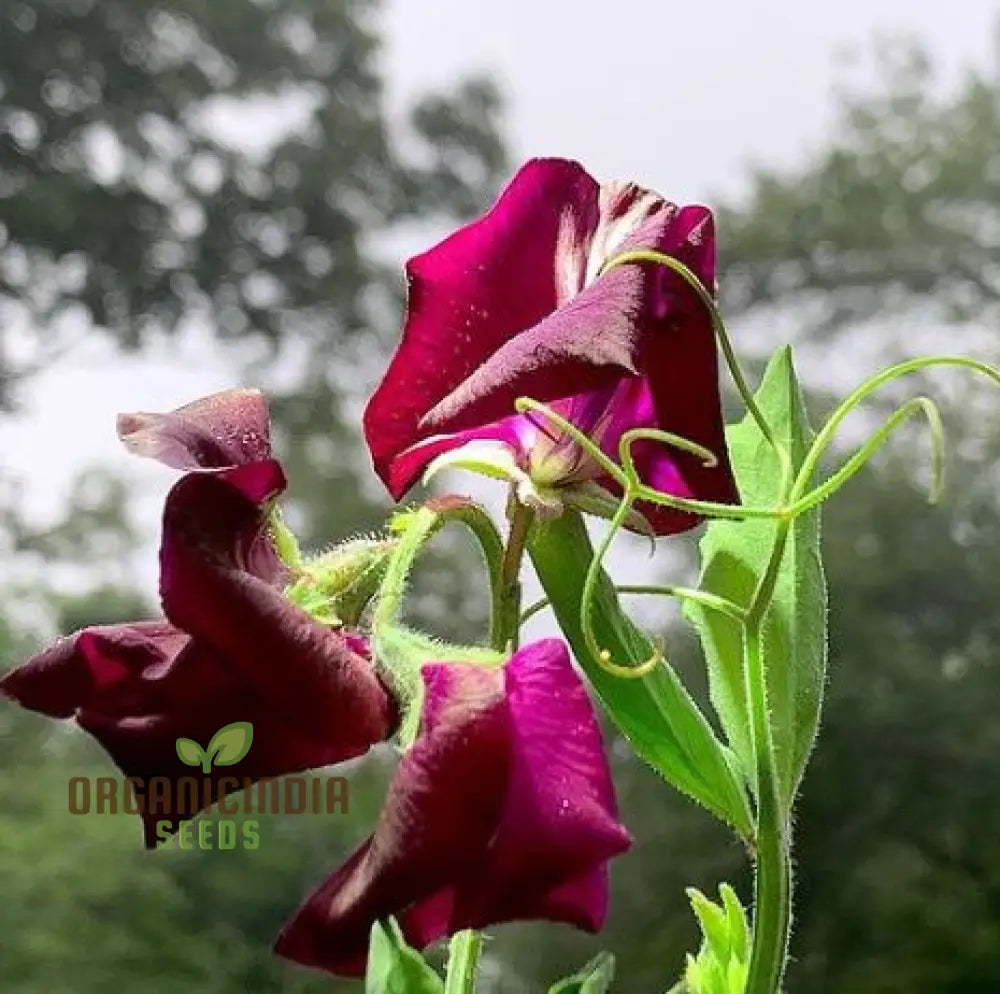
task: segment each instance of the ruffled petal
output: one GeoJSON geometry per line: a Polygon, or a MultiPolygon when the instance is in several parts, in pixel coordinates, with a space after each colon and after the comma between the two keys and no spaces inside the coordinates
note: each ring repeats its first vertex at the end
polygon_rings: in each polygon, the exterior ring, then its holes
{"type": "Polygon", "coordinates": [[[234,679],[226,666],[182,632],[162,620],[87,629],[52,646],[3,678],[0,691],[25,707],[58,718],[72,718],[98,740],[126,777],[137,778],[136,795],[146,799],[140,806],[146,846],[152,847],[185,821],[226,794],[241,792],[248,782],[324,766],[343,758],[343,748],[332,726],[324,735],[313,735],[298,722],[276,713],[269,700],[234,679]],[[208,776],[180,761],[176,749],[177,738],[189,738],[205,747],[219,728],[235,721],[250,721],[255,733],[248,756],[232,766],[214,768],[208,776]],[[153,779],[169,782],[168,789],[148,790],[153,779]]]}
{"type": "Polygon", "coordinates": [[[287,958],[338,973],[357,974],[363,971],[369,933],[373,921],[390,914],[398,917],[409,942],[420,947],[459,930],[523,918],[546,917],[595,930],[603,921],[607,904],[606,861],[629,846],[630,837],[617,818],[613,788],[592,706],[561,642],[547,639],[521,649],[501,671],[459,664],[425,666],[427,693],[420,738],[400,763],[375,832],[302,906],[280,935],[276,950],[287,958]]]}
{"type": "Polygon", "coordinates": [[[549,909],[551,893],[559,891],[563,914],[572,922],[602,923],[607,905],[592,903],[602,892],[589,877],[587,887],[563,890],[563,885],[593,871],[629,847],[632,838],[618,819],[614,790],[597,720],[587,692],[572,666],[566,645],[556,638],[534,642],[514,655],[504,670],[510,726],[510,765],[502,815],[477,875],[462,886],[451,928],[474,927],[531,915],[534,910],[549,909]],[[575,893],[587,901],[586,905],[569,907],[567,899],[575,893]]]}
{"type": "MultiPolygon", "coordinates": [[[[398,500],[434,458],[474,439],[500,439],[508,430],[518,396],[530,396],[561,409],[582,407],[569,416],[615,459],[620,433],[632,427],[654,427],[687,437],[717,453],[720,465],[708,470],[698,458],[655,443],[636,446],[636,460],[644,480],[675,495],[731,503],[739,500],[725,448],[714,332],[704,306],[683,278],[660,264],[631,262],[604,269],[618,255],[641,248],[667,254],[686,265],[712,294],[716,286],[713,215],[703,206],[681,208],[633,184],[597,184],[577,164],[552,160],[530,162],[514,179],[488,214],[409,264],[410,296],[404,338],[366,413],[365,428],[375,467],[398,500]],[[600,419],[587,416],[595,396],[612,397],[600,419]]],[[[557,486],[595,477],[594,467],[568,442],[550,443],[547,432],[538,438],[541,458],[517,449],[524,462],[540,467],[537,482],[557,486]]],[[[697,525],[697,517],[649,505],[640,508],[658,535],[670,534],[697,525]]]]}
{"type": "Polygon", "coordinates": [[[282,576],[258,506],[228,481],[209,474],[189,474],[172,487],[165,507],[161,555],[161,596],[167,618],[214,654],[234,678],[268,701],[277,714],[299,723],[312,734],[333,734],[341,746],[340,760],[359,755],[391,733],[396,720],[395,707],[369,661],[353,651],[341,633],[317,621],[285,597],[278,585],[282,576]]]}
{"type": "Polygon", "coordinates": [[[514,412],[510,405],[489,419],[452,426],[442,423],[432,428],[420,424],[425,416],[508,341],[532,326],[578,293],[585,278],[590,242],[599,220],[599,185],[576,162],[546,159],[531,161],[520,170],[488,213],[407,264],[408,297],[406,322],[400,346],[365,412],[365,432],[376,470],[398,500],[419,475],[419,468],[405,471],[394,466],[398,454],[430,435],[481,425],[514,412]]]}
{"type": "Polygon", "coordinates": [[[176,469],[218,469],[270,459],[270,433],[267,401],[258,390],[234,389],[208,396],[168,413],[128,412],[118,416],[117,429],[119,437],[132,453],[156,459],[176,469]]]}
{"type": "Polygon", "coordinates": [[[501,672],[463,665],[431,665],[423,668],[427,691],[420,737],[399,764],[374,834],[312,894],[281,932],[275,947],[278,954],[305,965],[351,975],[363,972],[370,929],[376,919],[392,914],[406,920],[406,913],[419,903],[427,927],[438,934],[445,927],[451,881],[479,873],[479,862],[499,817],[507,771],[507,713],[501,672]]]}

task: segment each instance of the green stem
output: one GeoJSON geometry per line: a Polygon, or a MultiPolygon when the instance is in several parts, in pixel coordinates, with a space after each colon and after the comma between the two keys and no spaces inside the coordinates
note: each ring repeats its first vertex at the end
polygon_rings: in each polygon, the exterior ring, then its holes
{"type": "Polygon", "coordinates": [[[479,505],[467,499],[450,495],[431,499],[426,504],[446,519],[457,521],[463,524],[470,530],[477,541],[484,558],[491,591],[491,616],[490,637],[491,645],[495,646],[505,622],[503,615],[505,609],[504,584],[502,579],[504,546],[497,528],[489,514],[479,505]]]}
{"type": "Polygon", "coordinates": [[[746,692],[749,705],[757,781],[757,823],[753,935],[746,994],[778,994],[787,955],[791,917],[791,883],[788,827],[781,801],[767,698],[766,662],[763,655],[762,636],[764,621],[771,603],[791,525],[791,521],[781,521],[777,527],[768,566],[758,585],[747,613],[744,644],[746,692]]]}
{"type": "MultiPolygon", "coordinates": [[[[520,578],[521,567],[534,515],[532,510],[512,500],[511,523],[507,542],[501,553],[498,573],[499,579],[494,589],[493,623],[491,627],[491,646],[501,652],[517,648],[520,626],[521,589],[520,578]]],[[[483,942],[481,933],[474,930],[465,930],[455,934],[450,942],[446,978],[445,994],[473,994],[483,942]]]]}
{"type": "Polygon", "coordinates": [[[498,623],[492,635],[492,647],[500,651],[517,648],[519,643],[521,596],[520,572],[528,538],[534,517],[534,511],[512,498],[510,517],[510,530],[500,563],[499,604],[497,613],[498,623]]]}
{"type": "Polygon", "coordinates": [[[445,994],[474,994],[478,966],[483,944],[482,934],[474,930],[465,930],[454,935],[450,943],[446,977],[445,994]]]}
{"type": "MultiPolygon", "coordinates": [[[[782,813],[772,749],[765,745],[757,754],[758,801],[752,950],[745,994],[776,994],[780,987],[789,940],[791,888],[787,831],[782,813]]],[[[763,681],[763,664],[759,630],[747,629],[747,672],[751,686],[759,686],[763,681]]],[[[755,691],[751,698],[752,726],[755,744],[771,739],[769,719],[764,695],[755,691]]]]}

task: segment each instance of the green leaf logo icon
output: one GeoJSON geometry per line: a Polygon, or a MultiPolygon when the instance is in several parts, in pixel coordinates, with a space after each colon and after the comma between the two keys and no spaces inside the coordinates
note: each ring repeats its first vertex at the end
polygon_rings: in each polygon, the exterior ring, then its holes
{"type": "Polygon", "coordinates": [[[176,748],[177,754],[181,761],[190,766],[198,766],[202,765],[204,755],[201,746],[193,740],[181,737],[176,740],[176,748]]]}
{"type": "Polygon", "coordinates": [[[253,738],[253,727],[250,722],[238,721],[224,726],[216,732],[205,750],[194,740],[182,737],[176,740],[176,751],[180,760],[187,765],[200,766],[203,773],[210,773],[213,765],[220,766],[233,766],[248,754],[253,738]]]}
{"type": "Polygon", "coordinates": [[[233,766],[246,756],[252,743],[253,735],[253,727],[250,722],[238,721],[227,725],[220,729],[213,737],[207,749],[207,753],[213,760],[216,766],[233,766]]]}

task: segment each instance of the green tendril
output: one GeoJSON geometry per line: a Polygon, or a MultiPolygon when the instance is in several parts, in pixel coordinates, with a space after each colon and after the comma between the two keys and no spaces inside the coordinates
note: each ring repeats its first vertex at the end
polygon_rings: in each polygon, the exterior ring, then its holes
{"type": "Polygon", "coordinates": [[[632,481],[639,483],[631,453],[631,448],[634,443],[641,440],[657,441],[699,457],[707,469],[719,466],[719,460],[716,453],[694,441],[667,431],[649,428],[633,428],[624,432],[619,441],[619,452],[624,470],[632,481]]]}
{"type": "MultiPolygon", "coordinates": [[[[950,366],[968,369],[981,374],[1000,386],[1000,370],[983,362],[964,356],[936,355],[907,360],[878,373],[861,384],[839,405],[816,437],[802,464],[792,489],[790,500],[796,510],[824,454],[831,444],[839,428],[848,415],[866,399],[884,386],[898,379],[929,368],[950,366]]],[[[931,424],[932,435],[937,434],[935,441],[935,459],[940,459],[940,440],[943,435],[937,410],[930,414],[928,408],[922,406],[921,410],[926,414],[931,424]]],[[[839,479],[840,485],[861,467],[863,461],[852,468],[852,473],[839,479]]],[[[942,475],[939,467],[935,469],[935,479],[941,481],[942,475]]],[[[824,497],[833,492],[833,488],[824,492],[824,497]]],[[[868,455],[868,459],[877,450],[877,446],[868,455]]],[[[906,419],[902,417],[892,427],[906,419]]],[[[806,500],[813,501],[811,493],[806,500]]]]}
{"type": "Polygon", "coordinates": [[[662,643],[653,639],[654,651],[649,659],[639,664],[621,664],[612,660],[610,652],[599,645],[593,630],[592,609],[603,567],[603,561],[614,540],[628,517],[635,496],[627,489],[602,541],[588,565],[581,598],[581,626],[587,648],[599,666],[613,676],[630,679],[642,678],[665,660],[662,643]]]}
{"type": "Polygon", "coordinates": [[[778,507],[768,508],[725,504],[680,497],[657,490],[643,483],[638,476],[631,450],[635,443],[642,440],[659,441],[710,460],[705,462],[707,466],[717,465],[717,457],[709,450],[688,439],[655,429],[633,429],[623,433],[619,443],[619,454],[626,478],[625,488],[633,493],[633,500],[641,500],[705,517],[741,520],[748,518],[781,518],[787,515],[786,509],[778,507]]]}
{"type": "Polygon", "coordinates": [[[784,447],[776,439],[769,424],[757,404],[737,358],[730,335],[714,298],[696,274],[682,262],[666,254],[653,250],[641,249],[623,253],[608,261],[601,269],[602,274],[619,265],[648,262],[667,267],[681,277],[694,290],[709,314],[714,332],[718,341],[728,369],[743,403],[758,425],[763,436],[783,461],[788,462],[788,455],[784,447]]]}
{"type": "Polygon", "coordinates": [[[546,596],[534,602],[522,611],[519,621],[519,626],[523,626],[529,620],[537,614],[549,607],[551,602],[546,596]]]}
{"type": "Polygon", "coordinates": [[[853,477],[876,455],[896,430],[912,417],[922,414],[926,417],[929,426],[932,449],[932,472],[929,501],[932,505],[938,503],[944,488],[944,428],[938,405],[928,397],[914,398],[897,408],[884,424],[840,469],[807,495],[792,504],[789,510],[792,517],[804,513],[819,505],[853,477]]]}
{"type": "Polygon", "coordinates": [[[617,593],[628,595],[641,595],[664,596],[683,601],[695,602],[708,609],[728,617],[742,624],[746,619],[746,612],[743,607],[727,599],[703,590],[672,585],[620,585],[615,588],[617,593]]]}
{"type": "Polygon", "coordinates": [[[518,413],[537,412],[546,418],[577,444],[611,477],[625,490],[633,491],[633,501],[641,500],[702,516],[740,520],[746,518],[781,518],[787,515],[786,509],[749,507],[683,498],[661,492],[641,482],[638,476],[631,451],[632,445],[641,440],[658,441],[699,457],[710,467],[718,464],[718,456],[710,450],[694,441],[672,433],[655,429],[637,428],[624,432],[619,443],[619,452],[622,465],[618,465],[603,452],[598,445],[577,427],[544,404],[528,397],[517,398],[515,406],[518,413]]]}
{"type": "MultiPolygon", "coordinates": [[[[671,585],[637,585],[625,584],[615,586],[616,593],[622,595],[645,595],[670,597],[684,601],[692,601],[742,623],[745,619],[746,613],[742,607],[720,596],[702,590],[671,585]]],[[[551,605],[549,598],[543,597],[533,603],[522,612],[519,624],[523,624],[551,605]]]]}

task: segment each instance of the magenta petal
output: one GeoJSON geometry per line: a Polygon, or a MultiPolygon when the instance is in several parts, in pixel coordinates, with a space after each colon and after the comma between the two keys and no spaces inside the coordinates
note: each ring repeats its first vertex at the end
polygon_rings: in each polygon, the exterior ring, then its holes
{"type": "Polygon", "coordinates": [[[522,919],[542,919],[567,923],[588,932],[598,932],[604,926],[609,902],[609,871],[606,863],[587,870],[577,876],[559,883],[546,893],[528,896],[529,903],[523,908],[512,913],[511,917],[522,919]]]}
{"type": "Polygon", "coordinates": [[[612,270],[533,326],[513,335],[425,414],[420,426],[426,431],[453,431],[492,421],[511,413],[519,396],[528,396],[545,403],[613,383],[627,373],[639,375],[636,357],[647,328],[637,320],[642,314],[645,280],[641,267],[623,266],[612,270]]]}
{"type": "Polygon", "coordinates": [[[298,721],[286,719],[272,708],[270,698],[235,680],[226,666],[183,633],[163,621],[151,621],[89,629],[60,642],[2,678],[0,691],[25,707],[58,718],[75,717],[78,724],[98,740],[125,775],[147,784],[154,778],[164,778],[174,785],[162,806],[142,812],[145,842],[152,848],[159,840],[157,825],[163,825],[171,832],[201,809],[204,798],[212,801],[243,789],[246,782],[327,765],[342,758],[343,748],[332,725],[323,735],[311,735],[298,721]],[[182,736],[205,746],[219,728],[234,721],[251,721],[255,733],[249,755],[233,766],[215,769],[207,776],[178,760],[175,741],[182,736]],[[198,781],[198,799],[175,789],[181,778],[198,781]]]}
{"type": "Polygon", "coordinates": [[[258,507],[224,479],[206,474],[190,474],[175,484],[166,501],[161,552],[161,594],[167,618],[219,657],[236,679],[268,699],[274,711],[315,734],[331,729],[342,749],[341,759],[359,755],[391,733],[396,709],[369,661],[353,651],[340,633],[319,622],[286,598],[279,587],[281,568],[270,545],[258,507]]]}
{"type": "Polygon", "coordinates": [[[420,947],[461,929],[523,918],[547,917],[595,930],[603,921],[607,903],[606,861],[629,846],[629,835],[617,818],[613,788],[591,704],[561,642],[547,639],[524,648],[500,671],[459,664],[426,666],[424,670],[427,691],[421,733],[411,752],[402,759],[374,834],[305,903],[283,931],[276,948],[280,955],[341,974],[362,971],[369,930],[377,918],[395,914],[410,942],[420,947]]]}
{"type": "Polygon", "coordinates": [[[258,390],[234,389],[208,396],[168,413],[128,413],[119,415],[117,428],[120,439],[132,453],[153,458],[177,469],[218,469],[270,459],[269,419],[266,400],[258,390]]]}
{"type": "MultiPolygon", "coordinates": [[[[629,847],[632,838],[618,819],[614,791],[597,721],[585,688],[573,668],[564,642],[551,639],[536,642],[515,654],[505,669],[510,726],[508,743],[510,763],[504,809],[480,872],[461,895],[458,912],[460,927],[475,927],[520,916],[560,884],[604,863],[629,847]]],[[[606,910],[603,905],[571,909],[572,920],[602,921],[606,910]]]]}
{"type": "MultiPolygon", "coordinates": [[[[420,426],[425,415],[451,393],[511,337],[534,325],[580,289],[586,268],[588,244],[598,220],[599,185],[576,163],[560,160],[532,160],[520,170],[488,213],[408,264],[407,318],[401,344],[364,414],[365,432],[377,471],[397,498],[411,485],[417,474],[406,476],[392,466],[397,455],[424,437],[453,429],[443,425],[431,430],[420,426]]],[[[510,405],[497,416],[513,414],[510,405]]]]}
{"type": "MultiPolygon", "coordinates": [[[[604,419],[568,414],[582,431],[593,432],[607,454],[617,459],[617,440],[627,428],[653,427],[680,435],[713,450],[720,465],[707,470],[695,456],[647,443],[636,448],[636,461],[646,480],[675,495],[731,503],[739,500],[725,450],[714,330],[699,295],[680,275],[658,262],[630,261],[605,268],[623,253],[645,250],[666,255],[686,265],[711,295],[715,288],[715,244],[712,213],[699,205],[680,208],[633,184],[597,184],[576,164],[547,159],[525,165],[486,215],[411,262],[408,316],[400,346],[365,414],[365,431],[376,469],[398,500],[433,458],[474,438],[497,438],[500,426],[511,421],[518,396],[530,396],[565,413],[601,394],[611,397],[604,419]]],[[[517,450],[536,482],[556,487],[596,478],[596,469],[563,441],[553,446],[541,438],[542,454],[517,450]]],[[[699,519],[667,509],[639,506],[659,535],[691,528],[699,519]]]]}
{"type": "Polygon", "coordinates": [[[462,665],[424,667],[427,690],[420,738],[400,762],[374,834],[311,895],[280,934],[275,950],[282,956],[338,973],[363,972],[370,929],[375,920],[390,914],[400,916],[416,902],[434,901],[454,878],[474,874],[496,823],[505,783],[507,715],[500,672],[462,665]]]}

